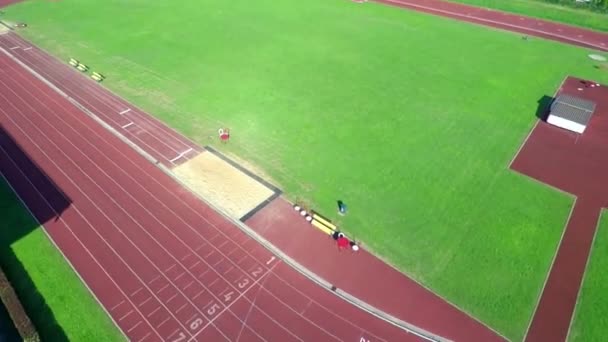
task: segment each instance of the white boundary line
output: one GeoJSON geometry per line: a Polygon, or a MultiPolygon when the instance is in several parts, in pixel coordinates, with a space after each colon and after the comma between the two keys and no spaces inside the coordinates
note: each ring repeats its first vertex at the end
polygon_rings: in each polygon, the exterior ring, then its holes
{"type": "Polygon", "coordinates": [[[24,48],[23,51],[27,51],[32,49],[31,45],[30,47],[24,48]]]}
{"type": "Polygon", "coordinates": [[[169,161],[172,163],[177,160],[181,158],[194,149],[190,148],[185,151],[180,153],[179,155],[169,161]]]}
{"type": "MultiPolygon", "coordinates": [[[[437,12],[463,18],[471,18],[483,22],[495,24],[500,26],[504,26],[534,32],[536,33],[558,38],[568,41],[575,42],[586,45],[589,48],[594,48],[600,51],[608,51],[604,43],[598,44],[586,41],[576,39],[566,36],[533,28],[526,27],[483,18],[477,16],[449,11],[431,7],[415,4],[410,2],[391,0],[380,0],[380,3],[385,2],[424,9],[433,12],[437,12]]],[[[538,38],[547,38],[545,37],[539,36],[538,38]]],[[[533,21],[533,18],[529,19],[533,21]]]]}
{"type": "Polygon", "coordinates": [[[131,122],[130,123],[123,125],[122,128],[125,129],[128,127],[129,127],[135,123],[131,122]]]}
{"type": "Polygon", "coordinates": [[[131,111],[130,107],[129,109],[128,107],[127,109],[120,112],[118,113],[121,115],[123,115],[131,111]]]}
{"type": "MultiPolygon", "coordinates": [[[[541,120],[538,117],[533,127],[528,133],[526,137],[522,143],[520,145],[516,153],[511,160],[511,161],[508,166],[508,169],[511,170],[511,167],[513,163],[531,136],[541,120]]],[[[554,92],[553,97],[555,99],[559,93],[567,79],[568,79],[568,76],[565,76],[562,80],[556,91],[554,92]]],[[[563,193],[563,190],[559,190],[562,191],[563,193]]]]}
{"type": "Polygon", "coordinates": [[[15,47],[11,47],[10,50],[15,50],[21,47],[17,46],[13,46],[15,47]]]}

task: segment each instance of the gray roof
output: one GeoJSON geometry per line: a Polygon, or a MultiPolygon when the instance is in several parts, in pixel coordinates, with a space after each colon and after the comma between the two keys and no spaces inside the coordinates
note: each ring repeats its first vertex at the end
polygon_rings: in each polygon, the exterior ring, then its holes
{"type": "Polygon", "coordinates": [[[551,105],[551,110],[550,114],[562,118],[572,121],[585,126],[589,123],[595,109],[596,105],[594,102],[583,99],[567,94],[564,94],[558,96],[551,105]]]}

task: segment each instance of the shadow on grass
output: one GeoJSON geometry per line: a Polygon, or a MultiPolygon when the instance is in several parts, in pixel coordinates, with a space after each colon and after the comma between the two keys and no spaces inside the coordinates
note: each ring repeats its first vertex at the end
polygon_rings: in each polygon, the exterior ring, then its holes
{"type": "Polygon", "coordinates": [[[537,105],[536,117],[544,121],[546,120],[550,111],[550,106],[554,99],[553,97],[545,95],[544,95],[537,101],[538,107],[537,105]]]}
{"type": "Polygon", "coordinates": [[[3,214],[0,232],[0,264],[37,331],[42,341],[69,341],[62,328],[56,321],[44,298],[39,292],[27,271],[12,249],[12,245],[38,228],[38,223],[30,215],[20,202],[11,189],[18,193],[19,197],[25,202],[41,224],[57,219],[65,209],[69,207],[71,201],[27,154],[0,124],[0,174],[4,177],[0,177],[0,210],[3,214]]]}

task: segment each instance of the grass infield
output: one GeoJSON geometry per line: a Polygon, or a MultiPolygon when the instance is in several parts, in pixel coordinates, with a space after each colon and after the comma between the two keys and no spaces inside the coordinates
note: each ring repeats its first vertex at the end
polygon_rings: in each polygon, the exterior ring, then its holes
{"type": "Polygon", "coordinates": [[[124,337],[117,329],[103,310],[91,295],[42,230],[15,196],[4,180],[0,177],[0,210],[3,214],[0,232],[0,264],[43,341],[125,341],[124,337]]]}
{"type": "Polygon", "coordinates": [[[304,198],[385,259],[441,295],[513,340],[521,340],[532,314],[572,204],[571,198],[508,170],[508,165],[536,120],[537,102],[543,95],[552,95],[567,74],[608,83],[608,73],[599,72],[587,56],[588,50],[539,39],[524,40],[518,35],[368,2],[363,5],[344,0],[256,1],[185,0],[178,2],[123,0],[64,0],[60,2],[36,1],[25,2],[5,10],[8,18],[29,23],[24,35],[64,60],[74,57],[107,76],[104,84],[203,145],[214,144],[218,127],[230,127],[233,134],[230,144],[216,148],[245,160],[273,179],[292,198],[304,198]],[[349,214],[343,218],[335,215],[338,198],[349,205],[349,214]]]}
{"type": "Polygon", "coordinates": [[[605,270],[608,269],[608,215],[603,211],[595,237],[592,250],[579,296],[568,340],[572,342],[585,341],[600,341],[605,340],[608,324],[608,299],[606,296],[608,289],[608,275],[605,270]]]}

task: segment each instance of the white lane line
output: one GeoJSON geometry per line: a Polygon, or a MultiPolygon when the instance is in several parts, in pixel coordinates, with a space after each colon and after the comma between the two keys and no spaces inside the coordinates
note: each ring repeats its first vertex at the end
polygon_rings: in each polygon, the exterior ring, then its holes
{"type": "Polygon", "coordinates": [[[135,296],[136,294],[143,290],[143,287],[140,287],[138,290],[134,291],[131,295],[131,297],[135,296]]]}
{"type": "Polygon", "coordinates": [[[167,304],[171,302],[172,300],[178,296],[178,293],[175,293],[174,295],[169,298],[166,302],[167,304]]]}
{"type": "Polygon", "coordinates": [[[19,48],[19,46],[15,46],[15,47],[10,48],[10,50],[14,50],[19,48]]]}
{"type": "Polygon", "coordinates": [[[142,321],[140,321],[132,327],[126,332],[129,333],[142,323],[142,321]]]}
{"type": "Polygon", "coordinates": [[[123,299],[122,301],[115,305],[109,310],[112,311],[121,305],[125,302],[123,299]]]}
{"type": "Polygon", "coordinates": [[[160,278],[160,275],[158,275],[150,281],[149,280],[148,285],[151,285],[152,283],[160,278]]]}
{"type": "Polygon", "coordinates": [[[266,263],[266,265],[268,265],[274,261],[275,260],[275,256],[272,256],[266,263]]]}
{"type": "Polygon", "coordinates": [[[122,126],[123,130],[124,129],[134,124],[135,123],[131,122],[127,124],[122,126]]]}
{"type": "Polygon", "coordinates": [[[154,297],[150,297],[144,301],[137,306],[140,307],[144,305],[154,297]]]}
{"type": "Polygon", "coordinates": [[[168,287],[169,287],[171,283],[168,283],[158,291],[157,294],[159,294],[163,291],[168,287]]]}
{"type": "Polygon", "coordinates": [[[149,336],[150,336],[151,333],[148,333],[139,340],[138,341],[138,342],[142,342],[143,341],[149,336]]]}
{"type": "Polygon", "coordinates": [[[179,154],[174,158],[169,161],[172,162],[173,162],[179,159],[194,149],[190,148],[186,150],[187,151],[182,152],[179,154]]]}
{"type": "Polygon", "coordinates": [[[132,310],[131,310],[128,312],[120,318],[119,317],[119,321],[121,321],[128,316],[134,311],[132,310]]]}
{"type": "Polygon", "coordinates": [[[170,317],[167,317],[166,319],[161,322],[161,323],[156,326],[157,329],[161,327],[164,324],[170,320],[170,317]]]}
{"type": "Polygon", "coordinates": [[[124,110],[119,113],[121,115],[123,115],[131,111],[131,109],[129,108],[125,110],[124,110]]]}
{"type": "Polygon", "coordinates": [[[175,311],[176,315],[178,313],[186,307],[187,307],[188,303],[184,303],[182,306],[175,311]]]}
{"type": "Polygon", "coordinates": [[[150,317],[161,309],[161,306],[158,307],[153,311],[149,313],[146,317],[148,318],[150,317]]]}
{"type": "Polygon", "coordinates": [[[23,51],[27,51],[32,49],[32,47],[26,47],[28,48],[24,48],[23,51]]]}
{"type": "Polygon", "coordinates": [[[200,259],[199,261],[196,262],[196,263],[189,267],[189,270],[192,270],[193,269],[201,263],[200,259]]]}

